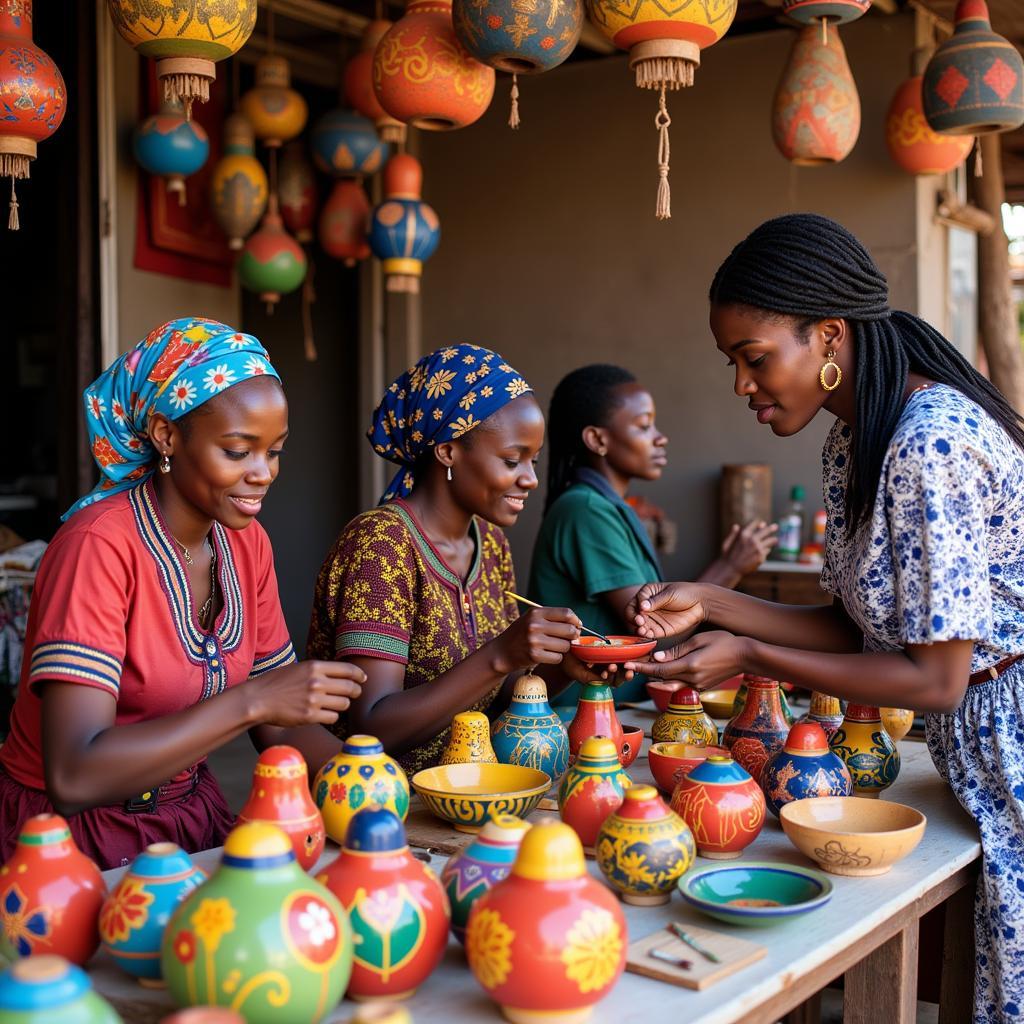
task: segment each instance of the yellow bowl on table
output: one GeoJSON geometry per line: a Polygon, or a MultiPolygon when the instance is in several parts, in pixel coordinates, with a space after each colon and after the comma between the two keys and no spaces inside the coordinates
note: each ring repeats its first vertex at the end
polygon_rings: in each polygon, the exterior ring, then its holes
{"type": "Polygon", "coordinates": [[[923,836],[926,825],[926,816],[910,806],[888,801],[855,797],[813,797],[794,801],[782,806],[779,813],[782,828],[792,843],[806,856],[815,861],[826,871],[845,876],[867,876],[885,874],[894,864],[913,851],[923,836]]]}
{"type": "Polygon", "coordinates": [[[410,784],[434,815],[450,823],[459,831],[476,832],[489,820],[499,814],[512,814],[523,819],[535,809],[551,787],[552,781],[547,773],[529,767],[496,763],[465,763],[461,764],[440,765],[422,770],[412,777],[410,784]]]}
{"type": "Polygon", "coordinates": [[[733,715],[733,710],[737,689],[713,689],[700,694],[701,703],[705,712],[714,719],[730,719],[733,715]]]}

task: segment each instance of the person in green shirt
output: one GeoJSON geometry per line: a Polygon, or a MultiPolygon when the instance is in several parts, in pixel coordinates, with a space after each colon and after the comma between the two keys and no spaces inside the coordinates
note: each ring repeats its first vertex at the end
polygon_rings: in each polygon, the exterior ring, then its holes
{"type": "MultiPolygon", "coordinates": [[[[663,580],[657,554],[645,527],[624,498],[633,480],[658,480],[667,464],[667,437],[656,428],[654,398],[629,371],[616,366],[595,363],[570,372],[556,387],[549,408],[549,466],[544,518],[533,553],[528,596],[539,604],[572,608],[585,625],[602,633],[633,633],[626,611],[641,585],[663,580]]],[[[748,573],[757,569],[773,545],[777,526],[760,521],[732,526],[717,558],[697,577],[702,581],[732,588],[748,573]]],[[[644,677],[637,676],[616,688],[617,701],[645,700],[644,677]]],[[[552,703],[574,705],[581,690],[577,683],[560,692],[552,703]]]]}

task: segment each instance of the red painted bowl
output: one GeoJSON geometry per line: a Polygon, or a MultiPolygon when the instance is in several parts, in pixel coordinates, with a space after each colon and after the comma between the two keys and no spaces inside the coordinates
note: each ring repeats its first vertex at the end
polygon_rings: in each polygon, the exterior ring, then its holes
{"type": "Polygon", "coordinates": [[[645,640],[635,636],[615,636],[608,637],[612,644],[606,644],[595,636],[582,636],[570,646],[571,652],[582,661],[592,664],[621,664],[626,661],[640,659],[653,651],[656,645],[656,640],[645,640]]]}
{"type": "Polygon", "coordinates": [[[648,695],[654,703],[657,710],[662,713],[667,711],[672,694],[681,687],[689,685],[679,681],[651,680],[646,683],[646,688],[648,695]]]}
{"type": "Polygon", "coordinates": [[[650,770],[660,790],[671,795],[680,780],[709,756],[729,756],[728,751],[719,746],[704,746],[672,742],[653,743],[648,752],[650,770]]]}

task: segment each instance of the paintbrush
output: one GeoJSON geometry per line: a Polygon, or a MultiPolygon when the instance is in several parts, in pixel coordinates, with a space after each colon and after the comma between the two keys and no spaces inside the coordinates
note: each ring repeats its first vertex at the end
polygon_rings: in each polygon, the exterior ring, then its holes
{"type": "MultiPolygon", "coordinates": [[[[504,591],[505,595],[525,605],[535,608],[543,608],[543,606],[536,603],[511,591],[504,591]]],[[[581,630],[598,638],[610,646],[614,646],[607,637],[588,627],[581,625],[581,630]]]]}
{"type": "Polygon", "coordinates": [[[716,963],[721,963],[721,959],[716,955],[701,945],[675,922],[670,922],[665,926],[671,933],[704,957],[711,962],[716,963]]]}

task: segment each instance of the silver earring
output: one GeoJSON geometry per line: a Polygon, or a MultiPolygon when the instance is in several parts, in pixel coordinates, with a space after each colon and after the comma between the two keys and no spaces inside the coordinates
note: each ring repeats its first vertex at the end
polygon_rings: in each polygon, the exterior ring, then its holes
{"type": "Polygon", "coordinates": [[[447,468],[446,478],[448,482],[451,482],[453,478],[452,469],[450,465],[447,468]]]}
{"type": "Polygon", "coordinates": [[[165,453],[162,457],[159,463],[159,469],[161,473],[166,474],[170,473],[171,467],[170,457],[165,453]]]}

